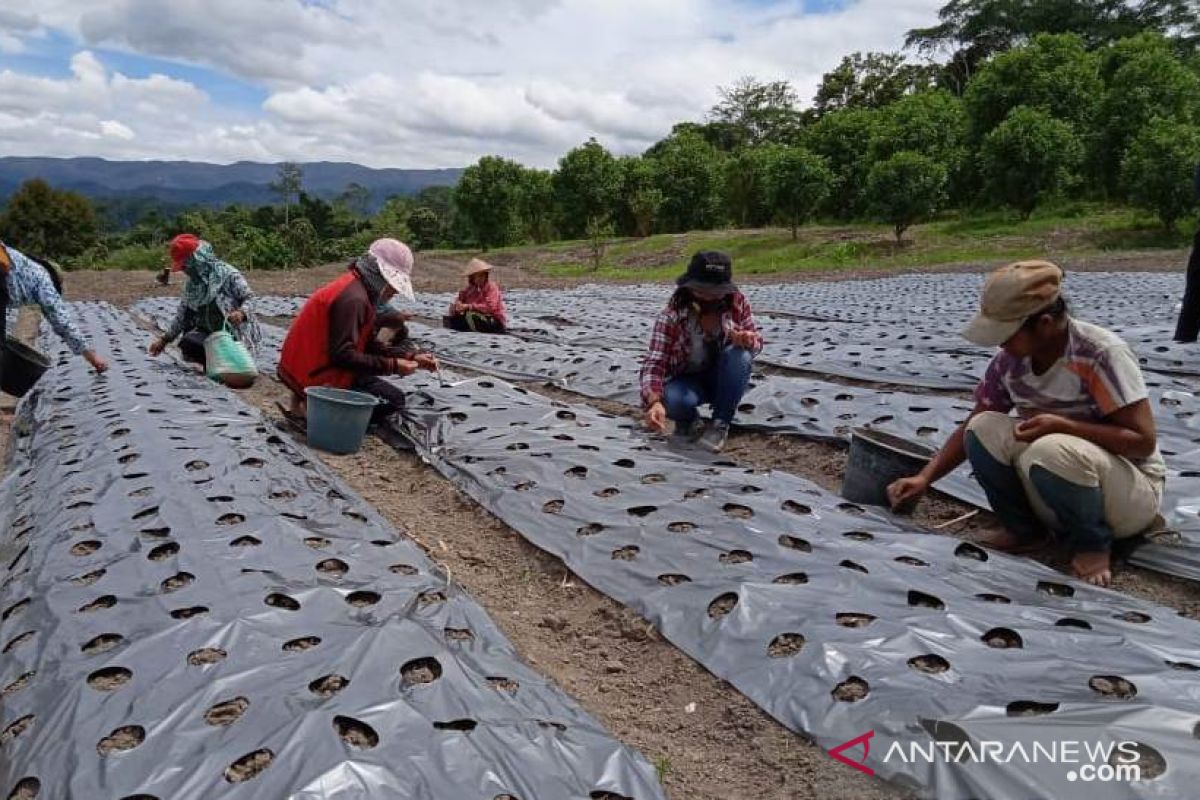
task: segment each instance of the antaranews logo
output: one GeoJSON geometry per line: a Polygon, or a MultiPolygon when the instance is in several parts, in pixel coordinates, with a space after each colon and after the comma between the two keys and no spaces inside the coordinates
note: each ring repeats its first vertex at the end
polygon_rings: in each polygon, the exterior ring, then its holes
{"type": "MultiPolygon", "coordinates": [[[[1133,782],[1141,780],[1141,753],[1135,741],[1108,742],[1073,740],[1031,742],[969,741],[892,742],[883,755],[883,763],[989,763],[998,765],[1017,764],[1060,764],[1066,769],[1065,776],[1069,782],[1133,782]]],[[[874,769],[867,765],[875,730],[870,730],[827,751],[837,761],[871,776],[875,775],[874,769]],[[859,747],[862,756],[856,759],[859,747]]]]}

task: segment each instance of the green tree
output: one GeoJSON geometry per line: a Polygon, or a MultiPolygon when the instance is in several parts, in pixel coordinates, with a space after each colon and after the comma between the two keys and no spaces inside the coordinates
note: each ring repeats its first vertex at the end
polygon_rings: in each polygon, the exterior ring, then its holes
{"type": "Polygon", "coordinates": [[[936,68],[907,63],[904,54],[875,52],[867,53],[856,52],[843,58],[838,67],[824,75],[814,99],[814,108],[819,115],[847,108],[880,108],[895,102],[907,94],[929,88],[935,75],[936,68]]]}
{"type": "Polygon", "coordinates": [[[1007,119],[984,138],[980,153],[981,171],[989,193],[1002,202],[1018,210],[1026,220],[1042,199],[1071,185],[1082,160],[1082,148],[1071,126],[1041,110],[1021,107],[1014,110],[1007,119]]]}
{"type": "Polygon", "coordinates": [[[1021,106],[1038,109],[1075,126],[1077,131],[1087,131],[1096,117],[1103,92],[1098,55],[1087,50],[1083,39],[1076,35],[1039,35],[1029,44],[999,55],[979,71],[967,88],[964,98],[973,140],[978,142],[1008,117],[1012,110],[1021,106]]]}
{"type": "Polygon", "coordinates": [[[1194,48],[1200,26],[1200,15],[1193,0],[1019,0],[951,0],[939,10],[939,25],[908,31],[905,45],[927,54],[952,52],[951,60],[964,78],[969,77],[975,66],[994,54],[1024,43],[1039,33],[1075,33],[1093,47],[1145,32],[1155,32],[1170,36],[1182,51],[1194,48]]]}
{"type": "Polygon", "coordinates": [[[283,162],[278,165],[276,181],[269,184],[269,189],[279,196],[284,206],[285,214],[284,225],[290,221],[290,209],[294,199],[300,195],[303,187],[303,171],[299,164],[292,162],[283,162]]]}
{"type": "Polygon", "coordinates": [[[652,162],[655,167],[655,186],[662,195],[659,217],[662,228],[672,232],[715,228],[719,218],[721,174],[721,154],[700,136],[690,132],[671,137],[656,145],[656,152],[652,162]]]}
{"type": "Polygon", "coordinates": [[[782,148],[767,161],[767,182],[771,206],[776,213],[786,220],[791,230],[792,240],[798,239],[798,227],[812,218],[831,190],[834,178],[824,158],[800,147],[782,148]]]}
{"type": "Polygon", "coordinates": [[[772,160],[780,151],[780,146],[763,146],[743,150],[732,155],[725,161],[723,179],[723,196],[727,214],[734,224],[744,227],[760,227],[769,223],[772,215],[772,207],[769,186],[769,168],[772,160]]]}
{"type": "Polygon", "coordinates": [[[567,238],[578,238],[586,233],[590,220],[606,219],[615,208],[621,187],[621,171],[615,158],[593,138],[584,144],[570,151],[561,158],[552,179],[560,233],[567,238]]]}
{"type": "Polygon", "coordinates": [[[597,272],[602,264],[609,240],[614,236],[614,229],[607,215],[589,217],[585,232],[585,237],[589,244],[589,251],[593,270],[597,272]]]}
{"type": "Polygon", "coordinates": [[[824,115],[805,131],[804,147],[826,159],[834,176],[834,183],[826,205],[829,214],[838,219],[845,220],[857,218],[866,212],[866,182],[871,165],[870,154],[870,143],[878,138],[883,113],[870,109],[849,109],[824,115]]]}
{"type": "Polygon", "coordinates": [[[733,132],[731,144],[737,146],[752,146],[768,143],[790,143],[794,141],[804,119],[798,109],[798,96],[787,81],[763,82],[747,75],[730,86],[718,88],[721,100],[709,110],[710,123],[729,127],[733,132]]]}
{"type": "Polygon", "coordinates": [[[1153,122],[1132,141],[1122,165],[1123,184],[1132,202],[1141,207],[1154,212],[1167,229],[1173,229],[1176,221],[1195,209],[1197,203],[1193,186],[1194,169],[1200,162],[1200,127],[1159,118],[1153,122]]]}
{"type": "Polygon", "coordinates": [[[509,245],[516,242],[521,233],[520,206],[522,191],[523,168],[515,162],[494,156],[486,156],[465,170],[454,191],[454,206],[474,241],[485,251],[492,247],[509,245]]]}
{"type": "Polygon", "coordinates": [[[874,216],[892,225],[898,245],[908,227],[933,217],[946,199],[947,172],[944,166],[932,157],[915,152],[902,151],[872,166],[868,181],[871,209],[874,216]]]}
{"type": "Polygon", "coordinates": [[[304,217],[296,217],[284,225],[280,230],[280,234],[288,249],[288,257],[286,266],[310,267],[316,264],[322,255],[322,244],[320,235],[310,220],[304,217]]]}
{"type": "Polygon", "coordinates": [[[337,198],[350,212],[359,217],[365,217],[369,211],[371,196],[370,190],[356,182],[350,182],[337,198]]]}
{"type": "Polygon", "coordinates": [[[870,141],[870,152],[873,161],[882,161],[899,152],[909,151],[921,153],[943,163],[949,169],[962,157],[966,148],[967,130],[967,117],[962,100],[946,90],[934,90],[908,95],[879,112],[878,125],[872,133],[870,141]]]}
{"type": "Polygon", "coordinates": [[[555,197],[552,173],[548,170],[526,169],[522,173],[519,207],[519,215],[522,222],[525,237],[536,243],[545,243],[555,238],[556,232],[554,221],[555,213],[555,197]]]}
{"type": "Polygon", "coordinates": [[[1116,188],[1120,174],[1120,165],[1131,140],[1158,118],[1189,124],[1200,122],[1200,76],[1171,53],[1161,38],[1145,36],[1119,43],[1109,52],[1106,67],[1113,70],[1103,102],[1101,139],[1095,161],[1109,189],[1116,188]]]}
{"type": "Polygon", "coordinates": [[[443,226],[442,221],[432,209],[421,205],[410,212],[407,219],[407,226],[410,232],[410,242],[417,251],[435,248],[443,239],[443,226]]]}
{"type": "Polygon", "coordinates": [[[626,156],[617,160],[621,175],[621,187],[616,207],[613,215],[615,228],[621,235],[643,237],[648,236],[653,230],[662,202],[662,193],[656,186],[656,170],[652,159],[634,156],[626,156]]]}
{"type": "Polygon", "coordinates": [[[54,189],[43,180],[33,179],[22,184],[10,198],[4,211],[0,216],[0,237],[17,248],[39,256],[69,261],[93,247],[99,240],[98,223],[94,207],[85,197],[73,192],[54,189]]]}

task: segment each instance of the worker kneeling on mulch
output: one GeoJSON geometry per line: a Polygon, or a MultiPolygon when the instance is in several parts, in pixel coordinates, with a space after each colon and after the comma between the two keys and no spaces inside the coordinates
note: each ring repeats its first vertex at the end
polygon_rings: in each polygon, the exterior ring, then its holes
{"type": "Polygon", "coordinates": [[[314,292],[306,302],[289,330],[282,347],[278,370],[279,379],[291,390],[291,403],[284,411],[294,423],[303,424],[307,410],[304,390],[312,385],[356,390],[376,396],[384,402],[375,410],[373,421],[381,421],[404,406],[404,394],[400,389],[379,377],[386,375],[409,375],[420,368],[437,371],[437,359],[429,353],[400,354],[377,341],[376,308],[398,294],[411,302],[414,298],[411,280],[413,257],[409,247],[394,239],[378,239],[349,268],[347,273],[314,292]]]}
{"type": "Polygon", "coordinates": [[[476,257],[470,261],[464,273],[468,283],[459,293],[449,309],[449,315],[443,318],[443,324],[446,328],[462,332],[474,332],[496,334],[506,333],[507,315],[500,287],[491,277],[492,265],[476,257]]]}
{"type": "Polygon", "coordinates": [[[1061,291],[1064,274],[1058,266],[1041,260],[1012,264],[991,275],[982,293],[981,310],[963,334],[977,345],[1001,347],[976,390],[974,412],[920,474],[894,482],[887,491],[894,507],[916,500],[934,483],[968,459],[1004,529],[984,544],[1012,553],[1041,550],[1055,534],[1073,550],[1072,569],[1078,577],[1104,587],[1112,581],[1110,552],[1114,539],[1146,532],[1156,523],[1167,471],[1159,451],[1148,392],[1137,360],[1129,346],[1112,332],[1071,317],[1061,291]]]}
{"type": "Polygon", "coordinates": [[[698,252],[693,256],[685,274],[678,279],[676,291],[655,322],[648,353],[643,362],[640,381],[646,424],[649,429],[665,433],[667,418],[673,420],[677,437],[695,442],[714,453],[723,450],[729,428],[749,384],[754,357],[762,350],[763,341],[748,301],[732,281],[732,260],[721,252],[698,252]],[[697,411],[704,403],[712,405],[712,424],[707,426],[697,411]]]}
{"type": "Polygon", "coordinates": [[[151,356],[157,356],[175,339],[179,338],[179,348],[184,360],[207,368],[206,342],[215,334],[227,331],[233,339],[255,350],[262,336],[250,307],[253,294],[248,282],[237,268],[217,258],[210,243],[190,233],[175,236],[169,246],[172,272],[183,272],[187,278],[176,313],[165,331],[151,342],[148,349],[151,356]]]}

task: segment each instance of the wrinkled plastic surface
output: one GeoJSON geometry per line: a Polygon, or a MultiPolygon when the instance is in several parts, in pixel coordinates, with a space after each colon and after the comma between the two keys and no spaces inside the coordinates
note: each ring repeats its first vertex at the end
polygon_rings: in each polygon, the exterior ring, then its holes
{"type": "Polygon", "coordinates": [[[1167,609],[1085,585],[1032,561],[990,553],[955,539],[916,533],[791,475],[748,470],[641,433],[629,420],[608,417],[585,406],[558,404],[495,380],[471,378],[449,388],[420,375],[402,382],[409,391],[405,428],[436,468],[529,540],[560,557],[587,582],[646,616],[674,643],[785,723],[828,748],[873,730],[877,736],[866,763],[882,777],[937,798],[1008,797],[1106,798],[1187,796],[1200,773],[1191,730],[1200,719],[1200,692],[1195,683],[1200,625],[1167,609]],[[932,730],[951,742],[958,735],[1030,747],[1060,739],[1141,742],[1166,760],[1166,774],[1139,784],[1073,784],[1061,765],[917,763],[882,760],[892,744],[929,744],[932,730]],[[1107,676],[1128,682],[1125,700],[1099,694],[1107,676]]]}
{"type": "MultiPolygon", "coordinates": [[[[807,378],[758,375],[754,379],[735,420],[737,426],[765,432],[787,433],[818,439],[843,441],[853,427],[874,427],[918,443],[936,445],[944,440],[970,411],[970,401],[947,396],[839,385],[807,378]]],[[[514,380],[540,380],[593,397],[637,403],[637,368],[639,352],[523,340],[515,337],[462,334],[413,324],[409,328],[449,363],[514,380]]],[[[1130,563],[1200,582],[1200,402],[1192,392],[1181,390],[1192,382],[1181,377],[1146,371],[1162,450],[1170,472],[1163,503],[1164,518],[1177,535],[1156,537],[1138,547],[1129,557],[1130,563]]],[[[986,496],[965,466],[939,481],[936,488],[958,499],[988,509],[986,496]]],[[[264,342],[282,342],[282,330],[264,325],[264,342]]],[[[948,341],[898,332],[897,339],[930,342],[948,341]]],[[[274,355],[268,354],[273,373],[279,344],[274,344],[274,355]]],[[[165,306],[156,312],[161,321],[169,314],[165,306]]],[[[1103,304],[1100,313],[1115,308],[1103,304]]]]}
{"type": "Polygon", "coordinates": [[[23,403],[0,496],[0,685],[0,796],[8,796],[25,777],[41,781],[41,798],[76,800],[116,798],[297,800],[515,798],[663,797],[650,764],[614,740],[565,695],[522,663],[487,615],[427,558],[304,449],[283,438],[227,391],[168,358],[147,359],[144,334],[108,305],[76,305],[86,335],[113,358],[108,377],[95,378],[52,337],[43,338],[58,363],[23,403]],[[242,782],[229,782],[242,759],[265,749],[274,755],[264,771],[242,782]]]}

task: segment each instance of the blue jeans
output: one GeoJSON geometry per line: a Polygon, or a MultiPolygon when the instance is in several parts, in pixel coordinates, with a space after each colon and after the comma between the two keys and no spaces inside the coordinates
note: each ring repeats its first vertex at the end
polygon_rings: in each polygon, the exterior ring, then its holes
{"type": "Polygon", "coordinates": [[[744,348],[729,346],[722,350],[715,365],[703,372],[681,375],[672,378],[664,386],[663,401],[668,417],[678,424],[687,425],[696,419],[699,406],[710,403],[713,409],[713,419],[728,424],[732,421],[750,380],[754,354],[744,348]]]}

